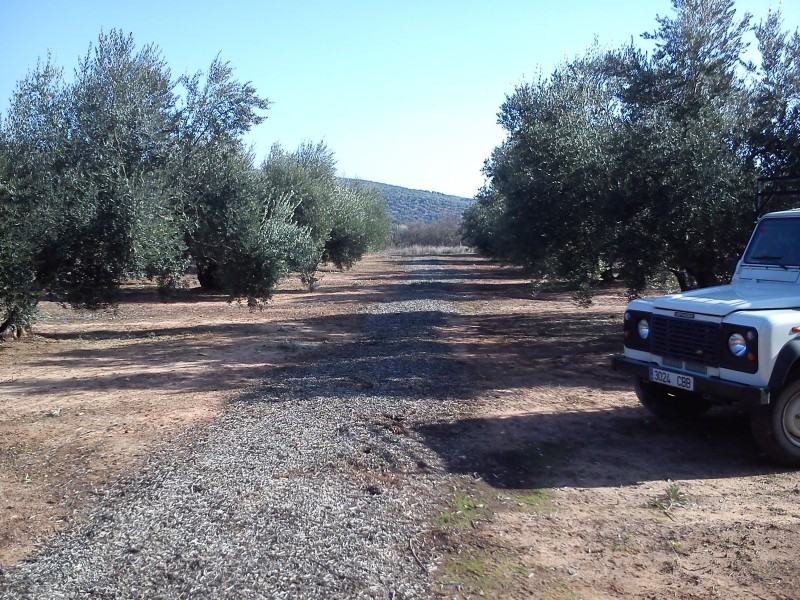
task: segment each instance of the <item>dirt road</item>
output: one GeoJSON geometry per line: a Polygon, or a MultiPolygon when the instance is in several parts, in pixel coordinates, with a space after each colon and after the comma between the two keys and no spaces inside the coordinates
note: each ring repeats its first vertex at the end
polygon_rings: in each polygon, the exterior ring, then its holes
{"type": "MultiPolygon", "coordinates": [[[[334,497],[347,498],[363,520],[361,537],[380,539],[393,557],[383,575],[370,564],[369,551],[346,572],[317,561],[312,568],[290,560],[274,580],[245,579],[253,597],[273,594],[283,579],[303,598],[327,589],[334,596],[390,597],[611,598],[799,598],[800,477],[765,462],[750,438],[745,414],[717,409],[692,425],[667,426],[654,420],[637,404],[626,380],[610,372],[608,357],[619,349],[619,323],[624,300],[615,289],[600,294],[591,310],[577,308],[563,292],[541,292],[533,298],[531,286],[517,273],[470,256],[372,257],[346,274],[328,273],[313,296],[288,281],[269,309],[258,314],[190,289],[169,303],[158,303],[150,289],[131,286],[117,311],[82,315],[45,302],[35,337],[0,347],[0,497],[1,593],[29,589],[56,555],[68,560],[67,546],[85,544],[87,531],[103,532],[102,519],[123,522],[141,504],[121,498],[147,496],[154,481],[184,482],[176,473],[234,430],[249,440],[256,426],[273,458],[284,445],[269,445],[298,423],[286,420],[277,429],[263,430],[265,397],[298,411],[310,405],[337,424],[299,464],[300,473],[282,474],[313,490],[335,480],[334,497]],[[389,507],[412,503],[411,519],[394,516],[400,536],[390,537],[377,523],[394,514],[389,507]],[[335,476],[318,477],[332,454],[335,476]],[[171,478],[152,477],[167,470],[171,478]]],[[[192,578],[166,569],[151,580],[177,597],[192,578]]],[[[144,562],[139,545],[107,550],[109,564],[144,562]]],[[[96,587],[75,587],[86,597],[120,590],[121,580],[108,572],[96,587]]],[[[302,533],[322,495],[299,522],[280,512],[266,521],[286,520],[302,533]]],[[[257,484],[281,492],[274,475],[237,488],[242,494],[257,484]]],[[[249,523],[266,523],[248,513],[236,523],[252,534],[249,523]]],[[[39,580],[38,589],[55,596],[59,589],[39,580]]],[[[257,512],[267,499],[264,490],[251,502],[257,512]]],[[[215,561],[203,563],[202,553],[192,558],[213,574],[215,561]]],[[[288,511],[295,493],[286,488],[282,497],[288,511]]],[[[201,468],[185,486],[200,485],[201,468]]],[[[198,507],[180,501],[187,515],[198,507]]]]}

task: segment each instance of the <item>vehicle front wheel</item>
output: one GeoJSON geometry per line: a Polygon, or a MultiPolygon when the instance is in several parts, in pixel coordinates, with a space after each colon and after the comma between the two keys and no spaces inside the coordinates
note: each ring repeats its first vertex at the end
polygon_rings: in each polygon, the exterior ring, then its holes
{"type": "Polygon", "coordinates": [[[640,403],[656,416],[666,420],[686,420],[700,417],[709,410],[712,404],[696,394],[675,389],[662,385],[635,378],[635,390],[640,403]]]}
{"type": "Polygon", "coordinates": [[[760,405],[755,407],[751,415],[751,426],[754,437],[759,445],[772,460],[789,467],[800,467],[800,380],[796,380],[785,386],[776,399],[768,405],[760,405]]]}

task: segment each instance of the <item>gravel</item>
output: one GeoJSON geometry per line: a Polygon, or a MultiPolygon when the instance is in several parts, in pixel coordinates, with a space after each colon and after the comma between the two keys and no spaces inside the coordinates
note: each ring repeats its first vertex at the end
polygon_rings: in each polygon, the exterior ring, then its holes
{"type": "Polygon", "coordinates": [[[444,345],[436,341],[435,329],[457,310],[445,284],[454,280],[429,261],[418,260],[410,278],[384,303],[369,305],[363,331],[355,341],[308,354],[305,367],[278,370],[259,391],[233,402],[223,416],[210,426],[185,433],[156,452],[140,474],[105,489],[99,507],[81,523],[53,539],[34,556],[0,575],[0,598],[420,598],[432,596],[431,570],[434,559],[426,542],[446,473],[438,456],[413,429],[418,426],[454,417],[460,408],[454,397],[454,368],[444,345]]]}

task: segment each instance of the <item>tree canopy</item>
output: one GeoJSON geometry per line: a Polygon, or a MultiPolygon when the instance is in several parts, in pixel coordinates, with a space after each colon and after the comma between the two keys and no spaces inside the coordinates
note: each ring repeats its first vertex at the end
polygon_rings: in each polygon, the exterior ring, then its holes
{"type": "Polygon", "coordinates": [[[506,140],[495,149],[485,164],[486,185],[464,215],[464,239],[481,252],[527,266],[531,271],[552,274],[571,283],[579,299],[589,300],[592,282],[618,273],[634,295],[652,281],[671,274],[682,288],[715,284],[728,275],[731,261],[747,240],[756,212],[755,190],[759,177],[800,176],[798,133],[800,110],[800,35],[783,31],[780,12],[771,12],[755,26],[751,14],[738,15],[732,0],[673,0],[673,15],[656,18],[656,30],[642,36],[654,45],[649,53],[632,44],[611,51],[593,47],[586,55],[559,66],[549,77],[519,84],[500,109],[498,121],[506,131],[506,140]],[[749,37],[757,42],[758,65],[748,60],[749,37]]]}
{"type": "Polygon", "coordinates": [[[30,325],[39,298],[45,291],[61,302],[92,309],[114,303],[122,281],[133,278],[154,279],[165,293],[177,286],[193,262],[202,288],[222,291],[255,307],[269,298],[278,281],[292,271],[299,271],[307,282],[316,282],[315,271],[326,261],[345,269],[382,242],[389,227],[383,199],[357,185],[343,184],[336,178],[333,152],[323,145],[304,145],[292,154],[276,148],[261,168],[255,166],[252,152],[243,145],[243,135],[264,120],[270,103],[249,84],[236,80],[232,66],[216,57],[207,71],[174,78],[155,44],[137,48],[131,35],[114,30],[100,35],[81,60],[70,81],[48,56],[19,81],[7,112],[0,121],[0,332],[30,325]]]}

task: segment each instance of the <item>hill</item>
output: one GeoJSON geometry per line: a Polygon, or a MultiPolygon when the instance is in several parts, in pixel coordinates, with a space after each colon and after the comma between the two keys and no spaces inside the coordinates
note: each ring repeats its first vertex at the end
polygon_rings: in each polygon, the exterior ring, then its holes
{"type": "Polygon", "coordinates": [[[429,191],[411,189],[382,183],[367,181],[359,181],[365,186],[377,188],[383,196],[386,202],[389,215],[393,224],[403,224],[423,222],[435,222],[451,218],[459,219],[472,199],[429,191]]]}

